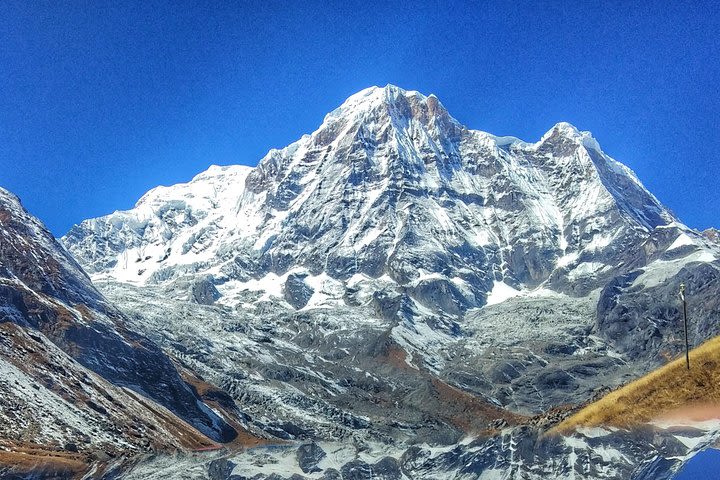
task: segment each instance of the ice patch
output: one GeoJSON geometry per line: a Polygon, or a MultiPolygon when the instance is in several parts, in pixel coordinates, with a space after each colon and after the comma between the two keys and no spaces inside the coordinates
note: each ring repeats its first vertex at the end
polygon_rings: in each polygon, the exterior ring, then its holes
{"type": "Polygon", "coordinates": [[[578,259],[579,255],[577,252],[575,252],[564,255],[557,260],[556,265],[559,269],[560,268],[564,267],[573,263],[578,259]]]}
{"type": "Polygon", "coordinates": [[[572,280],[585,276],[594,275],[607,268],[608,268],[608,265],[598,262],[582,262],[574,269],[569,273],[568,277],[572,280]]]}
{"type": "Polygon", "coordinates": [[[663,283],[675,275],[686,265],[691,262],[701,262],[705,263],[714,262],[716,259],[715,255],[708,250],[699,250],[687,256],[669,261],[661,260],[656,260],[644,268],[644,272],[633,282],[633,285],[643,285],[647,288],[654,287],[663,283]]]}
{"type": "Polygon", "coordinates": [[[675,438],[685,445],[689,449],[693,449],[703,441],[703,436],[693,437],[688,437],[679,435],[675,435],[675,438]]]}
{"type": "Polygon", "coordinates": [[[696,247],[696,243],[685,233],[681,233],[676,239],[673,243],[668,249],[669,251],[685,246],[691,245],[696,247]]]}
{"type": "Polygon", "coordinates": [[[486,305],[493,305],[501,303],[509,299],[517,296],[521,294],[522,292],[513,288],[505,283],[501,281],[495,281],[493,288],[489,295],[487,299],[486,305]]]}
{"type": "Polygon", "coordinates": [[[606,428],[598,427],[578,427],[577,432],[581,434],[587,438],[596,438],[603,437],[608,435],[612,432],[606,428]]]}
{"type": "Polygon", "coordinates": [[[595,235],[591,241],[585,247],[586,250],[593,251],[601,250],[610,244],[614,237],[615,236],[609,235],[595,235]]]}

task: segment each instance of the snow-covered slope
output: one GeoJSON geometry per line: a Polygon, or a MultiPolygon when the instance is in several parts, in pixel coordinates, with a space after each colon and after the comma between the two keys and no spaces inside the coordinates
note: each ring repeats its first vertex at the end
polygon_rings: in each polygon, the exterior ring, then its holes
{"type": "MultiPolygon", "coordinates": [[[[442,368],[440,351],[469,336],[473,350],[489,344],[508,347],[535,339],[544,345],[556,339],[587,352],[588,344],[655,362],[663,349],[678,350],[670,329],[678,315],[673,291],[682,279],[697,278],[696,295],[712,295],[714,288],[701,280],[717,271],[718,247],[706,237],[680,224],[625,166],[604,154],[591,134],[559,122],[535,144],[467,129],[451,117],[436,97],[391,86],[373,87],[355,94],[327,116],[317,130],[285,148],[270,151],[255,168],[240,166],[212,167],[187,183],[150,190],[131,210],[87,220],[74,227],[61,241],[96,280],[155,288],[174,301],[221,305],[237,312],[252,312],[268,302],[288,309],[311,312],[327,308],[364,307],[386,321],[398,323],[391,338],[438,370],[442,368]],[[656,316],[647,318],[647,297],[659,303],[656,316]],[[630,312],[621,309],[625,295],[638,309],[630,312]]],[[[701,340],[716,332],[710,320],[702,320],[694,335],[701,340]]]]}

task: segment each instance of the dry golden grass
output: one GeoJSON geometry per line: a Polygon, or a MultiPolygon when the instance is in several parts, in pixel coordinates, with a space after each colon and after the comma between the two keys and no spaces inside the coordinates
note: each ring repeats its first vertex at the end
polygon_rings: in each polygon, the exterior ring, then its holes
{"type": "Polygon", "coordinates": [[[26,444],[9,445],[4,442],[4,448],[11,447],[11,451],[0,450],[0,477],[17,478],[80,478],[89,469],[87,459],[82,454],[53,451],[38,445],[26,444]]]}
{"type": "Polygon", "coordinates": [[[717,414],[720,410],[720,335],[706,342],[690,352],[690,360],[691,370],[687,370],[684,356],[613,392],[584,408],[555,427],[554,431],[567,432],[578,427],[609,426],[626,428],[667,417],[691,419],[693,410],[705,412],[704,414],[720,418],[717,414]]]}

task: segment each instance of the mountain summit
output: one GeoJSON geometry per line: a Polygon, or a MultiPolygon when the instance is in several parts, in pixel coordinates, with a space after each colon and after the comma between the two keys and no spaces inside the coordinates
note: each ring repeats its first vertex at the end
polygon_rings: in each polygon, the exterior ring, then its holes
{"type": "MultiPolygon", "coordinates": [[[[571,344],[591,328],[634,356],[656,355],[666,340],[661,326],[647,319],[654,333],[638,342],[637,319],[628,320],[617,304],[621,293],[661,285],[688,264],[715,261],[718,249],[708,239],[682,225],[643,186],[630,169],[605,154],[591,134],[560,122],[534,143],[468,129],[452,118],[437,98],[390,86],[369,88],[352,96],[327,116],[317,130],[282,149],[273,149],[253,168],[241,166],[211,167],[188,183],[153,189],[141,198],[133,209],[86,221],[74,227],[61,241],[94,279],[166,290],[174,299],[233,309],[264,309],[267,303],[296,311],[346,307],[371,309],[371,315],[394,323],[393,338],[425,359],[443,341],[428,339],[441,332],[450,343],[467,334],[474,319],[483,324],[499,308],[516,327],[498,329],[496,341],[520,343],[530,334],[557,340],[555,327],[542,326],[544,321],[555,322],[567,329],[571,344]],[[518,308],[551,302],[564,314],[516,312],[518,308]],[[569,303],[584,306],[570,316],[569,303]]],[[[525,396],[516,399],[532,411],[525,396]]]]}

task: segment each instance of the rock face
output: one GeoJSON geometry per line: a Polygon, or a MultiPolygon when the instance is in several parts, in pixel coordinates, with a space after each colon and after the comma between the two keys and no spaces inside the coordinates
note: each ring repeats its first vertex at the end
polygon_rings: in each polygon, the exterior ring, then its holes
{"type": "Polygon", "coordinates": [[[689,332],[694,345],[717,334],[716,320],[720,315],[720,300],[717,295],[720,288],[720,269],[717,265],[701,263],[684,266],[668,281],[661,283],[644,284],[645,278],[641,270],[619,278],[604,288],[598,305],[597,320],[597,330],[612,341],[620,351],[632,359],[641,359],[657,353],[675,354],[685,347],[682,338],[682,304],[677,301],[680,283],[687,285],[689,332]]]}
{"type": "Polygon", "coordinates": [[[209,463],[208,468],[208,476],[209,480],[228,480],[230,477],[233,470],[236,465],[232,462],[226,459],[219,459],[213,461],[209,463]]]}
{"type": "MultiPolygon", "coordinates": [[[[469,432],[516,427],[559,405],[586,401],[604,387],[612,387],[647,371],[678,352],[678,283],[688,284],[693,343],[715,335],[720,251],[712,236],[692,231],[674,218],[625,166],[606,155],[590,134],[559,122],[534,144],[468,129],[451,117],[437,98],[389,86],[361,91],[328,115],[316,131],[281,150],[272,150],[254,167],[211,167],[188,183],[151,190],[130,210],[84,221],[61,240],[109,298],[121,304],[131,325],[233,396],[257,427],[286,440],[381,441],[388,445],[422,443],[453,445],[469,432]]],[[[436,467],[428,458],[411,460],[428,478],[450,466],[471,475],[494,466],[487,457],[473,461],[466,452],[436,467]]],[[[360,458],[324,469],[324,475],[348,477],[376,469],[375,463],[360,458]]],[[[513,458],[498,467],[512,473],[513,458]]],[[[391,461],[380,467],[393,476],[391,461]]]]}
{"type": "Polygon", "coordinates": [[[236,432],[205,405],[190,386],[183,381],[174,365],[158,346],[141,335],[127,329],[126,318],[95,289],[86,274],[39,222],[25,211],[16,197],[0,188],[0,328],[4,332],[0,341],[0,367],[3,384],[1,441],[28,442],[45,445],[73,446],[68,451],[95,449],[124,450],[127,454],[152,447],[196,447],[234,438],[236,432]]]}
{"type": "Polygon", "coordinates": [[[309,443],[299,447],[296,455],[298,464],[301,470],[305,473],[312,473],[321,471],[317,464],[328,455],[326,453],[321,447],[315,443],[309,443]]]}
{"type": "Polygon", "coordinates": [[[214,303],[220,296],[219,292],[212,282],[210,278],[201,278],[193,283],[191,293],[192,299],[199,304],[210,305],[214,303]]]}
{"type": "Polygon", "coordinates": [[[312,288],[305,283],[304,279],[307,275],[290,274],[284,284],[283,297],[293,308],[300,309],[306,306],[310,300],[314,292],[312,288]]]}

